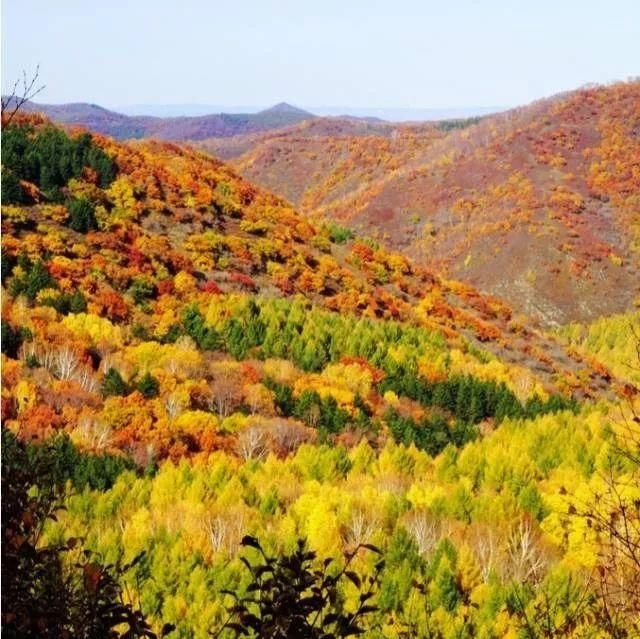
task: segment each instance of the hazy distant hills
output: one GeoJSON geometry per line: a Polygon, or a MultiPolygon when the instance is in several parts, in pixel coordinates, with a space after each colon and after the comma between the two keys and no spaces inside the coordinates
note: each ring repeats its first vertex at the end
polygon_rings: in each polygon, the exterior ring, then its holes
{"type": "MultiPolygon", "coordinates": [[[[501,106],[481,106],[434,108],[406,107],[360,107],[345,105],[333,105],[319,106],[302,106],[303,110],[320,117],[347,117],[382,120],[393,122],[405,122],[426,121],[483,116],[504,111],[509,107],[501,106]]],[[[187,104],[143,104],[115,106],[112,110],[131,116],[152,116],[161,117],[200,116],[215,113],[257,113],[265,109],[262,107],[243,105],[187,104]]]]}
{"type": "Polygon", "coordinates": [[[481,116],[500,111],[501,107],[480,107],[437,109],[409,108],[357,108],[345,106],[314,107],[308,111],[283,102],[266,109],[258,109],[247,106],[227,107],[212,105],[135,105],[114,110],[90,103],[44,104],[32,102],[25,105],[23,110],[42,113],[52,120],[60,124],[84,126],[91,130],[120,139],[143,138],[152,137],[165,140],[180,141],[189,140],[198,141],[210,138],[226,138],[275,130],[309,120],[326,117],[372,122],[395,121],[400,122],[437,120],[481,116]]]}
{"type": "Polygon", "coordinates": [[[335,117],[348,116],[360,118],[372,118],[384,120],[390,122],[407,122],[434,121],[484,116],[506,110],[505,106],[480,106],[437,108],[403,107],[368,107],[329,106],[325,107],[315,107],[307,109],[319,116],[335,117]]]}
{"type": "Polygon", "coordinates": [[[200,140],[213,137],[225,137],[286,127],[314,117],[311,113],[285,103],[281,103],[256,113],[222,113],[194,116],[158,117],[143,115],[127,115],[106,109],[98,105],[85,103],[74,103],[55,105],[28,103],[22,108],[26,111],[42,113],[55,122],[68,125],[80,125],[94,131],[121,139],[152,137],[167,140],[200,140]]]}

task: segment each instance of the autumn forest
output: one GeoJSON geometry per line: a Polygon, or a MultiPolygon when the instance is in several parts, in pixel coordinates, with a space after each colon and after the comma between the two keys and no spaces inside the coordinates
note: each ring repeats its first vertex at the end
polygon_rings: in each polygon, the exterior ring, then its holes
{"type": "Polygon", "coordinates": [[[640,633],[640,81],[579,89],[495,115],[428,122],[397,123],[354,117],[319,117],[283,105],[248,119],[150,121],[118,119],[116,130],[98,131],[85,111],[2,99],[2,625],[7,637],[230,639],[234,638],[633,639],[640,633]]]}

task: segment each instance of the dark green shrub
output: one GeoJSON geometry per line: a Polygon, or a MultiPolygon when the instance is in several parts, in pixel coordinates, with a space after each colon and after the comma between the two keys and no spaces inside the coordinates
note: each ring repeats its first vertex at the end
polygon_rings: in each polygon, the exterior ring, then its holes
{"type": "Polygon", "coordinates": [[[378,560],[371,575],[363,577],[351,570],[351,563],[359,551],[364,548],[379,555],[380,551],[376,547],[365,544],[345,554],[342,568],[338,569],[331,558],[325,559],[318,567],[316,553],[307,549],[304,541],[300,540],[296,549],[290,554],[278,557],[267,555],[256,538],[247,536],[242,539],[242,545],[258,551],[257,559],[252,565],[247,557],[243,559],[253,578],[245,596],[224,590],[236,600],[229,612],[231,617],[215,636],[219,636],[225,628],[236,637],[258,637],[262,639],[338,639],[359,635],[365,632],[365,621],[379,609],[370,602],[379,589],[381,572],[384,568],[384,562],[378,560]],[[341,594],[343,583],[348,580],[360,591],[359,604],[353,611],[348,612],[341,606],[341,594]]]}
{"type": "Polygon", "coordinates": [[[110,367],[104,377],[102,387],[102,392],[104,396],[125,396],[128,392],[127,386],[119,372],[115,368],[110,367]]]}
{"type": "Polygon", "coordinates": [[[185,331],[198,345],[203,350],[216,350],[222,347],[222,341],[216,330],[205,325],[204,318],[196,306],[189,306],[184,311],[182,317],[182,322],[185,331]]]}
{"type": "Polygon", "coordinates": [[[86,233],[91,230],[97,229],[97,222],[95,217],[94,206],[92,202],[85,198],[78,198],[70,201],[67,205],[69,212],[69,217],[68,226],[73,230],[80,233],[86,233]]]}
{"type": "Polygon", "coordinates": [[[56,283],[53,277],[49,273],[44,263],[40,259],[33,263],[24,256],[18,257],[18,265],[22,268],[27,271],[24,275],[14,278],[10,286],[10,292],[13,297],[23,294],[32,302],[40,290],[50,288],[56,288],[56,283]]]}
{"type": "Polygon", "coordinates": [[[343,244],[355,237],[355,234],[352,230],[334,223],[329,225],[328,229],[330,238],[333,243],[339,244],[343,244]]]}
{"type": "Polygon", "coordinates": [[[27,199],[21,185],[18,177],[11,171],[4,168],[3,167],[1,175],[1,198],[3,204],[21,204],[26,203],[27,199]]]}
{"type": "Polygon", "coordinates": [[[63,293],[55,297],[48,298],[42,301],[43,305],[54,307],[59,313],[66,315],[70,313],[79,313],[87,311],[87,304],[86,299],[80,291],[77,291],[72,294],[67,293],[63,293]]]}
{"type": "Polygon", "coordinates": [[[158,380],[149,373],[146,373],[138,382],[136,386],[138,390],[146,399],[150,399],[158,396],[160,388],[158,380]]]}
{"type": "Polygon", "coordinates": [[[133,281],[133,282],[129,290],[136,304],[142,304],[153,297],[155,294],[155,286],[150,282],[144,279],[138,278],[133,281]]]}
{"type": "MultiPolygon", "coordinates": [[[[51,199],[57,201],[61,200],[61,188],[66,186],[70,178],[80,178],[85,168],[90,168],[97,172],[100,187],[105,188],[112,182],[116,175],[116,165],[93,141],[90,135],[86,133],[72,138],[63,131],[53,126],[47,126],[36,129],[30,126],[10,125],[2,131],[2,161],[4,169],[8,169],[12,176],[7,178],[7,192],[17,204],[21,201],[15,186],[15,180],[24,180],[34,183],[51,199]]],[[[3,170],[3,201],[5,194],[5,170],[3,170]]]]}
{"type": "MultiPolygon", "coordinates": [[[[87,463],[87,484],[96,474],[105,473],[111,475],[120,471],[117,465],[125,463],[114,457],[99,469],[89,456],[81,455],[66,437],[41,446],[25,445],[3,427],[2,434],[2,587],[1,591],[2,633],[6,638],[87,637],[98,639],[155,638],[141,611],[124,600],[120,582],[125,574],[142,560],[142,554],[126,565],[104,566],[96,555],[82,548],[80,539],[75,538],[53,545],[43,544],[40,535],[46,521],[55,519],[57,511],[64,507],[65,485],[71,473],[77,473],[78,466],[87,463]]],[[[173,626],[165,626],[163,634],[173,630],[173,626]]]]}

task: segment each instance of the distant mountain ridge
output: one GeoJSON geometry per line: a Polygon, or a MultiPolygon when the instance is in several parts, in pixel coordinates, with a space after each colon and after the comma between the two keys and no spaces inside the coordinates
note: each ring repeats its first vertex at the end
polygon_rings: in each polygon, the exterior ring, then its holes
{"type": "Polygon", "coordinates": [[[317,117],[310,113],[284,102],[256,113],[222,113],[193,116],[160,117],[143,115],[135,116],[128,115],[107,109],[98,105],[86,103],[72,103],[57,105],[43,104],[28,102],[23,107],[24,111],[43,113],[47,117],[60,124],[84,126],[93,131],[120,139],[143,138],[151,137],[169,141],[192,140],[200,140],[213,137],[225,137],[271,130],[293,125],[317,117]]]}
{"type": "Polygon", "coordinates": [[[374,123],[435,121],[483,116],[501,111],[503,107],[433,108],[408,108],[396,107],[362,108],[343,106],[312,107],[305,109],[283,102],[262,109],[248,106],[226,107],[218,105],[139,105],[108,108],[92,103],[76,103],[50,104],[30,102],[22,107],[26,111],[43,113],[48,118],[60,124],[84,126],[91,130],[120,139],[143,138],[153,137],[169,141],[202,140],[210,138],[223,138],[271,131],[319,118],[338,118],[346,120],[361,120],[374,123]]]}
{"type": "MultiPolygon", "coordinates": [[[[504,111],[512,107],[503,105],[490,106],[442,107],[418,107],[396,106],[362,107],[346,105],[303,105],[301,109],[319,117],[338,117],[381,120],[391,122],[406,122],[427,121],[484,116],[504,111]]],[[[114,111],[131,116],[177,117],[186,116],[200,116],[215,113],[257,113],[266,109],[265,105],[236,105],[178,103],[174,104],[151,104],[113,105],[108,108],[114,111]]]]}

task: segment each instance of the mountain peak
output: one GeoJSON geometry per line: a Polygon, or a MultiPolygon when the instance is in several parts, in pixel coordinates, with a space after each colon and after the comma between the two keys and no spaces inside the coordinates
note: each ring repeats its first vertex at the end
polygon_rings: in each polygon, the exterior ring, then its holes
{"type": "Polygon", "coordinates": [[[304,110],[294,106],[286,102],[281,102],[272,106],[260,112],[263,113],[278,113],[297,114],[311,116],[312,114],[304,110]]]}

